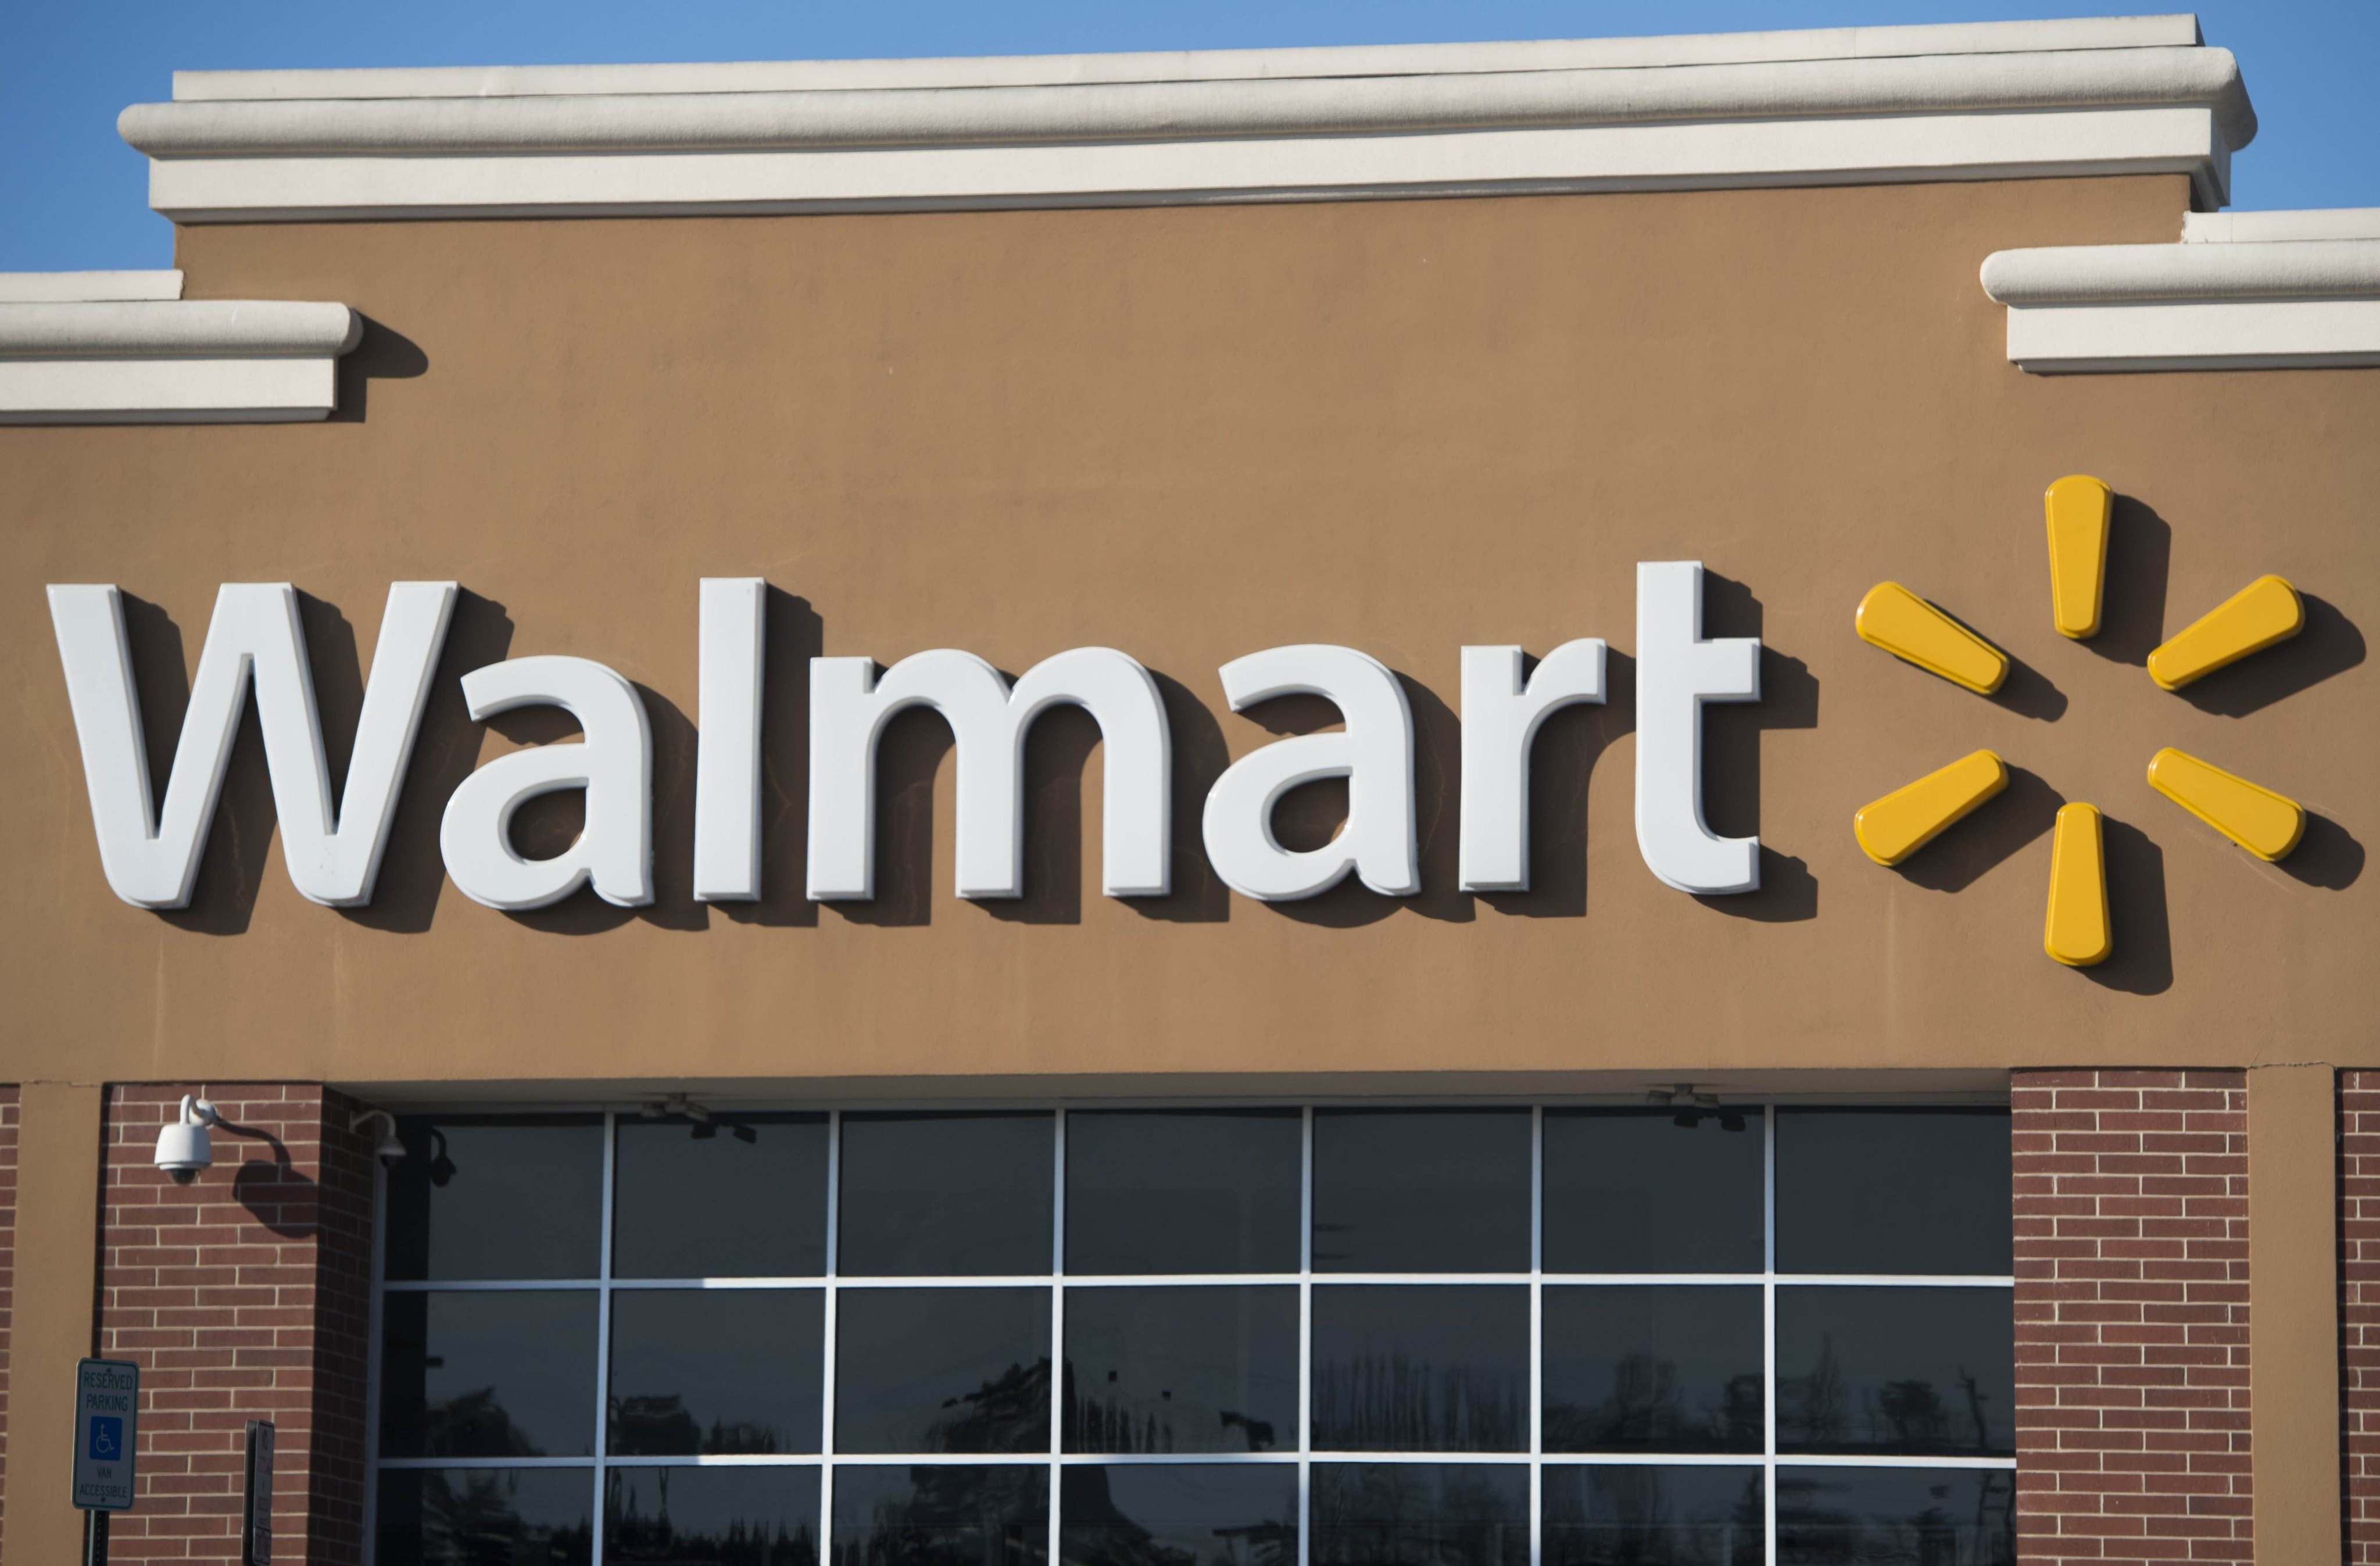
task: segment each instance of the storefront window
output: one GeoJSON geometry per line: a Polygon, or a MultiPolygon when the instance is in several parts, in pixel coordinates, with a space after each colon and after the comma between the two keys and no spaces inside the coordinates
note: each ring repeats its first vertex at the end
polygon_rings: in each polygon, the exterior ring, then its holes
{"type": "Polygon", "coordinates": [[[1741,1106],[1683,1111],[1601,1108],[1141,1110],[412,1117],[389,1189],[380,1318],[375,1538],[379,1566],[698,1562],[751,1566],[1758,1566],[1770,1562],[2013,1562],[2013,1368],[2008,1114],[2002,1110],[1741,1106]]]}

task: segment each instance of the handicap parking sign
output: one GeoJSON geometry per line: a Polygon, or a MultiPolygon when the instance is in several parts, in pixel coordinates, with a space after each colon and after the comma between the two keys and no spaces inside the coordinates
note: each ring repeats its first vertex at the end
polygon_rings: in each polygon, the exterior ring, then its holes
{"type": "Polygon", "coordinates": [[[74,1450],[73,1504],[81,1509],[114,1511],[131,1509],[134,1500],[139,1388],[138,1366],[130,1362],[86,1359],[78,1364],[77,1435],[74,1450]]]}

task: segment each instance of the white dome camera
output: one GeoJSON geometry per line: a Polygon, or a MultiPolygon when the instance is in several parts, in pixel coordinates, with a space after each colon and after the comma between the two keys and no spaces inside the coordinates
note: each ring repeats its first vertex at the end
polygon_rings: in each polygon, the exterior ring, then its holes
{"type": "Polygon", "coordinates": [[[207,1100],[185,1095],[181,1099],[176,1119],[160,1129],[152,1162],[177,1182],[187,1184],[212,1163],[210,1126],[223,1123],[213,1105],[207,1100]]]}

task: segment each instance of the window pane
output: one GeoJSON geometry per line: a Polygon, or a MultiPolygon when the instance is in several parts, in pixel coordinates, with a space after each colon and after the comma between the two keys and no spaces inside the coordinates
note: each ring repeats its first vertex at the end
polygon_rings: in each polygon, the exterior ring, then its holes
{"type": "Polygon", "coordinates": [[[819,1451],[823,1352],[823,1294],[816,1290],[636,1291],[614,1291],[612,1303],[613,1344],[608,1389],[611,1451],[624,1455],[764,1454],[812,1452],[819,1451]]]}
{"type": "Polygon", "coordinates": [[[399,1118],[397,1124],[407,1156],[389,1170],[386,1277],[396,1280],[482,1281],[595,1278],[599,1273],[603,1153],[601,1117],[448,1116],[399,1118]]]}
{"type": "Polygon", "coordinates": [[[836,1450],[844,1453],[1044,1452],[1049,1449],[1050,1295],[1047,1288],[851,1289],[838,1293],[836,1450]]]}
{"type": "Polygon", "coordinates": [[[1551,1451],[1760,1451],[1765,1441],[1763,1303],[1757,1288],[1695,1286],[1546,1287],[1543,1293],[1545,1450],[1551,1451]]]}
{"type": "Polygon", "coordinates": [[[1526,1467],[1494,1464],[1317,1464],[1311,1469],[1312,1566],[1526,1566],[1529,1557],[1528,1483],[1526,1467]]]}
{"type": "Polygon", "coordinates": [[[1316,1113],[1313,1261],[1317,1271],[1525,1271],[1529,1266],[1530,1118],[1526,1111],[1322,1111],[1316,1113]]]}
{"type": "Polygon", "coordinates": [[[1778,1560],[1793,1566],[2012,1566],[2016,1559],[2013,1471],[1783,1467],[1778,1471],[1778,1560]]]}
{"type": "Polygon", "coordinates": [[[1778,1439],[1781,1451],[2007,1455],[2013,1454],[2013,1332],[2011,1291],[2002,1288],[1786,1287],[1777,1290],[1778,1439]]]}
{"type": "Polygon", "coordinates": [[[2010,1112],[2001,1109],[1782,1110],[1778,1112],[1777,1182],[1778,1266],[1780,1271],[1863,1273],[1876,1275],[2005,1275],[2013,1272],[2011,1142],[2010,1112]]]}
{"type": "Polygon", "coordinates": [[[1543,1566],[1759,1566],[1765,1559],[1765,1506],[1759,1469],[1711,1466],[1583,1466],[1547,1464],[1543,1470],[1543,1566]]]}
{"type": "Polygon", "coordinates": [[[605,1562],[614,1566],[816,1566],[820,1493],[819,1470],[807,1466],[701,1467],[612,1467],[606,1474],[605,1562]]]}
{"type": "Polygon", "coordinates": [[[376,1531],[378,1560],[387,1566],[483,1566],[531,1560],[540,1566],[584,1566],[592,1560],[592,1469],[456,1469],[385,1471],[379,1475],[376,1531]]]}
{"type": "Polygon", "coordinates": [[[1228,1465],[1069,1466],[1062,1471],[1061,1497],[1062,1557],[1067,1566],[1295,1566],[1297,1499],[1294,1463],[1228,1465]]]}
{"type": "Polygon", "coordinates": [[[1694,1111],[1689,1128],[1672,1110],[1550,1110],[1544,1114],[1544,1267],[1558,1272],[1759,1272],[1764,1268],[1763,1196],[1766,1133],[1760,1109],[1694,1111]]]}
{"type": "Polygon", "coordinates": [[[846,1275],[910,1276],[1048,1274],[1051,1268],[1053,1121],[1049,1114],[845,1114],[843,1123],[838,1270],[846,1275]]]}
{"type": "Polygon", "coordinates": [[[597,1293],[588,1290],[511,1293],[395,1293],[384,1298],[381,1450],[385,1456],[590,1456],[596,1410],[597,1293]]]}
{"type": "Polygon", "coordinates": [[[1267,1451],[1294,1446],[1298,1399],[1298,1304],[1295,1287],[1160,1287],[1069,1288],[1064,1304],[1067,1378],[1065,1451],[1092,1452],[1181,1452],[1267,1451]]]}
{"type": "Polygon", "coordinates": [[[824,1269],[828,1124],[820,1114],[722,1114],[702,1124],[684,1118],[620,1120],[617,1130],[613,1274],[624,1278],[794,1277],[820,1275],[824,1269]]]}
{"type": "Polygon", "coordinates": [[[1106,1274],[1295,1271],[1299,1266],[1298,1223],[1303,1135],[1299,1111],[1075,1111],[1067,1117],[1067,1269],[1076,1273],[1106,1274]]]}
{"type": "Polygon", "coordinates": [[[1517,1286],[1418,1285],[1329,1285],[1312,1290],[1312,1447],[1321,1451],[1526,1451],[1528,1351],[1528,1292],[1517,1286]]]}
{"type": "Polygon", "coordinates": [[[1032,1566],[1048,1559],[1048,1466],[1040,1464],[990,1466],[937,1464],[911,1466],[844,1465],[836,1469],[832,1505],[833,1566],[1032,1566]]]}

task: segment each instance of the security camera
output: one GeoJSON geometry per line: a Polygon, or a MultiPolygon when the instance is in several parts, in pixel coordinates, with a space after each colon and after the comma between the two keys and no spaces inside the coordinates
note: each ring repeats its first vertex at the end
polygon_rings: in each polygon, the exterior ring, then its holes
{"type": "Polygon", "coordinates": [[[350,1121],[350,1129],[359,1131],[368,1123],[374,1121],[381,1122],[383,1130],[374,1145],[374,1156],[385,1166],[393,1167],[407,1156],[407,1148],[398,1135],[394,1116],[388,1111],[374,1109],[359,1112],[350,1121]]]}
{"type": "Polygon", "coordinates": [[[160,1129],[153,1158],[154,1164],[179,1184],[188,1184],[212,1163],[210,1126],[223,1123],[213,1105],[205,1099],[186,1096],[181,1099],[176,1119],[160,1129]]]}

